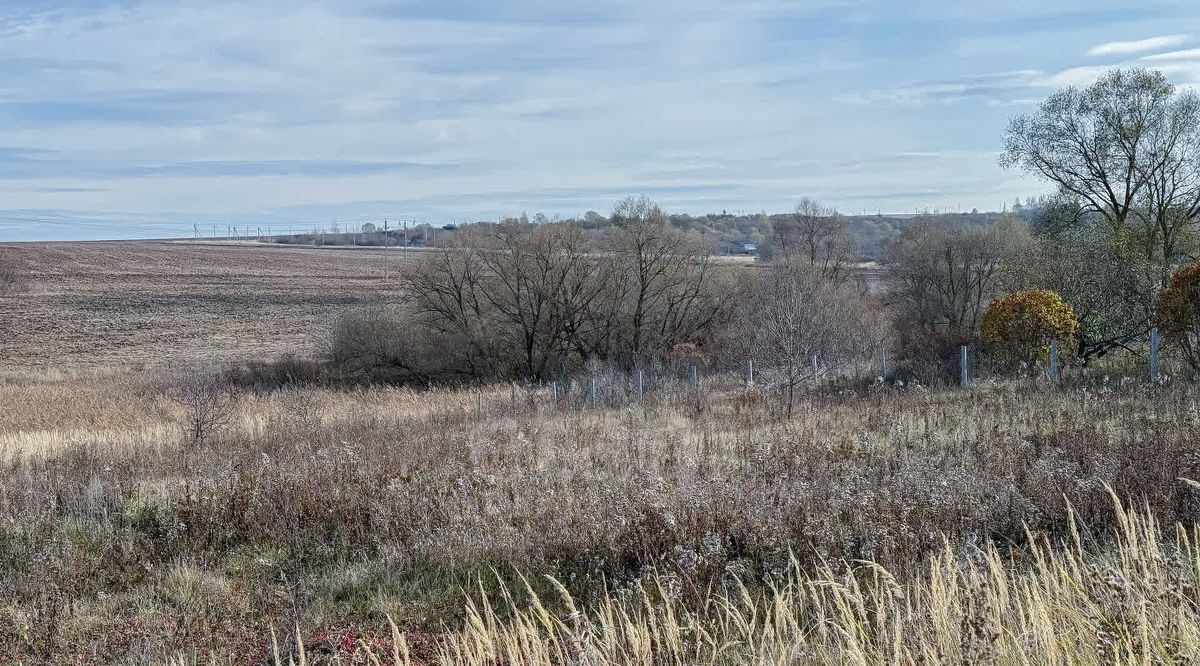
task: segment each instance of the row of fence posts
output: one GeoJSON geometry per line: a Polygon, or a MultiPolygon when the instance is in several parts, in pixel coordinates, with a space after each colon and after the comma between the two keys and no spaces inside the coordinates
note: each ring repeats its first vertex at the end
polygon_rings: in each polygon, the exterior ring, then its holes
{"type": "MultiPolygon", "coordinates": [[[[1160,336],[1157,328],[1152,328],[1150,332],[1149,367],[1149,378],[1152,383],[1157,383],[1160,378],[1159,366],[1160,336]]],[[[1060,380],[1059,355],[1059,342],[1053,339],[1050,343],[1049,376],[1051,382],[1057,384],[1060,380]]],[[[968,346],[960,346],[960,385],[965,386],[969,385],[969,369],[968,346]]],[[[886,352],[884,352],[884,369],[886,372],[886,352]]]]}
{"type": "MultiPolygon", "coordinates": [[[[1159,366],[1160,336],[1157,327],[1150,329],[1149,370],[1149,378],[1152,383],[1156,383],[1160,380],[1159,366]]],[[[1050,343],[1049,376],[1051,382],[1057,384],[1060,380],[1059,355],[1059,342],[1053,339],[1050,343]]],[[[963,344],[960,348],[960,385],[965,387],[970,384],[969,363],[969,347],[963,344]]],[[[887,378],[887,353],[884,349],[881,354],[881,377],[887,378]]]]}
{"type": "MultiPolygon", "coordinates": [[[[1150,330],[1149,379],[1153,382],[1159,382],[1159,363],[1160,337],[1157,327],[1150,330]]],[[[1048,372],[1051,383],[1059,383],[1061,378],[1058,340],[1052,340],[1050,344],[1050,354],[1048,372]]],[[[959,378],[961,387],[970,385],[969,346],[962,345],[959,352],[960,372],[959,378]]],[[[645,381],[644,370],[638,369],[636,376],[636,393],[638,406],[644,404],[645,392],[645,381]]],[[[890,361],[885,347],[880,353],[879,366],[879,375],[882,380],[887,380],[890,361]]],[[[599,408],[598,380],[595,374],[590,379],[590,404],[593,409],[599,408]]],[[[691,384],[698,400],[700,387],[698,366],[692,365],[691,370],[691,384]]],[[[755,368],[753,359],[747,362],[746,384],[749,388],[755,385],[755,368]]],[[[550,382],[552,404],[559,404],[559,382],[550,382]]],[[[517,385],[513,382],[510,387],[510,406],[515,412],[517,399],[517,385]]],[[[818,357],[814,355],[811,359],[812,372],[815,380],[819,375],[820,369],[818,357]]],[[[477,407],[481,414],[484,407],[482,390],[477,395],[477,407]]]]}
{"type": "MultiPolygon", "coordinates": [[[[598,408],[600,403],[598,380],[597,375],[591,375],[589,379],[587,400],[592,408],[598,408]]],[[[645,370],[639,369],[636,375],[636,389],[637,405],[643,405],[645,396],[645,370]]],[[[692,365],[690,374],[692,390],[699,399],[700,382],[698,366],[692,365]]],[[[549,383],[550,396],[552,404],[558,405],[560,400],[559,382],[555,381],[549,383]]],[[[517,382],[510,382],[510,409],[515,412],[517,403],[517,382]]],[[[481,386],[477,393],[477,402],[476,406],[479,413],[484,413],[484,393],[481,386]]],[[[751,360],[749,383],[753,385],[753,364],[751,360]]]]}

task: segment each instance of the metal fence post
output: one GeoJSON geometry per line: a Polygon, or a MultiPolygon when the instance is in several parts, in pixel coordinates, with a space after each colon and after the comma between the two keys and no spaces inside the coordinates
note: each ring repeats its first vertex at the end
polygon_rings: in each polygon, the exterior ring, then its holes
{"type": "Polygon", "coordinates": [[[748,362],[748,367],[747,382],[748,386],[753,386],[754,382],[754,362],[752,358],[748,362]]]}
{"type": "Polygon", "coordinates": [[[1050,378],[1052,382],[1057,384],[1059,381],[1059,376],[1058,341],[1053,339],[1050,343],[1050,378]]]}
{"type": "Polygon", "coordinates": [[[643,404],[644,392],[644,373],[643,369],[639,368],[637,378],[637,397],[639,406],[643,404]]]}
{"type": "Polygon", "coordinates": [[[888,365],[887,350],[885,346],[884,348],[881,348],[880,361],[880,379],[887,380],[887,371],[888,365]]]}
{"type": "Polygon", "coordinates": [[[511,381],[510,386],[510,411],[515,414],[516,410],[516,383],[511,381]]]}
{"type": "Polygon", "coordinates": [[[818,358],[816,354],[811,357],[811,362],[814,381],[815,382],[819,375],[819,371],[818,358]]]}
{"type": "Polygon", "coordinates": [[[1150,332],[1150,378],[1151,382],[1158,382],[1159,378],[1159,332],[1157,327],[1153,327],[1150,332]]]}
{"type": "Polygon", "coordinates": [[[968,361],[968,347],[964,345],[960,347],[960,384],[965,387],[969,384],[968,361]]]}
{"type": "Polygon", "coordinates": [[[594,409],[598,407],[597,390],[597,380],[595,375],[592,375],[591,380],[591,389],[592,405],[594,409]]]}

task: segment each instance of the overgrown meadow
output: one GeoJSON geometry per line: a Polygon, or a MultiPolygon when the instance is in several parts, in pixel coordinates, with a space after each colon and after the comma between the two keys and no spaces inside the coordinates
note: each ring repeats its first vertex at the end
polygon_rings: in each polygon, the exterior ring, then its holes
{"type": "Polygon", "coordinates": [[[790,420],[778,410],[778,397],[730,381],[705,383],[702,395],[663,395],[641,407],[606,409],[510,400],[508,386],[479,391],[228,386],[233,416],[200,445],[186,435],[187,413],[173,396],[175,375],[157,373],[14,377],[1,385],[0,608],[4,661],[23,663],[443,663],[502,664],[631,663],[1185,663],[1199,637],[1194,523],[1198,502],[1200,416],[1190,386],[1126,381],[1054,388],[1037,381],[982,382],[966,390],[889,385],[830,387],[805,394],[790,420]]]}

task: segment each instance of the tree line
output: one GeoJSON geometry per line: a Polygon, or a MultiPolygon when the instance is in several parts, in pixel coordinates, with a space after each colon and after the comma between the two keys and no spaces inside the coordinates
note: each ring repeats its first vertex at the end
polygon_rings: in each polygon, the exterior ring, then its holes
{"type": "Polygon", "coordinates": [[[1005,134],[1001,165],[1028,171],[1056,186],[1054,195],[981,223],[964,223],[955,216],[918,215],[882,245],[882,284],[872,284],[854,265],[863,256],[844,216],[812,199],[802,198],[791,215],[771,217],[765,261],[751,268],[721,262],[710,237],[679,227],[657,204],[641,196],[621,200],[607,219],[535,223],[523,218],[460,228],[403,276],[404,301],[350,312],[335,327],[331,349],[338,366],[351,375],[389,374],[392,379],[417,383],[511,380],[543,381],[597,362],[627,369],[688,359],[714,365],[754,357],[786,392],[833,369],[864,365],[885,349],[896,355],[896,368],[932,382],[949,374],[959,345],[972,344],[1011,363],[1044,363],[1049,341],[1058,341],[1063,362],[1085,366],[1117,352],[1142,350],[1151,327],[1160,324],[1178,346],[1200,348],[1190,321],[1200,324],[1200,288],[1177,276],[1200,252],[1200,102],[1194,92],[1176,89],[1159,72],[1114,70],[1087,87],[1056,90],[1036,111],[1013,119],[1005,134]]]}

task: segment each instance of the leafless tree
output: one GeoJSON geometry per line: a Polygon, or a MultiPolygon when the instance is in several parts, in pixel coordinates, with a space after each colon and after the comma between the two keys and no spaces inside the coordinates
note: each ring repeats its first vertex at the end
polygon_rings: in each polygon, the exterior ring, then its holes
{"type": "Polygon", "coordinates": [[[1149,159],[1137,165],[1138,174],[1146,182],[1136,201],[1132,216],[1135,234],[1147,258],[1161,265],[1159,283],[1165,285],[1174,267],[1194,251],[1194,231],[1200,216],[1200,96],[1191,91],[1176,94],[1161,118],[1157,118],[1149,137],[1149,159]]]}
{"type": "Polygon", "coordinates": [[[613,347],[616,357],[624,363],[636,363],[669,349],[675,344],[694,341],[705,334],[727,310],[729,295],[714,289],[716,269],[710,248],[672,228],[660,207],[645,197],[629,197],[617,203],[610,218],[615,228],[611,251],[616,257],[616,273],[611,283],[611,295],[623,324],[613,347]]]}
{"type": "Polygon", "coordinates": [[[800,259],[825,279],[839,281],[849,277],[850,264],[854,261],[856,253],[853,240],[845,220],[835,209],[827,207],[805,196],[796,205],[793,215],[777,220],[772,227],[772,240],[776,254],[789,260],[800,259]]]}
{"type": "Polygon", "coordinates": [[[778,264],[756,281],[742,305],[739,318],[741,335],[749,342],[749,350],[762,372],[775,376],[782,392],[787,417],[791,419],[797,388],[831,368],[837,369],[873,356],[880,326],[879,309],[871,297],[848,284],[831,281],[802,261],[778,264]]]}
{"type": "Polygon", "coordinates": [[[186,439],[192,446],[204,446],[217,434],[231,423],[234,416],[236,403],[234,394],[229,386],[215,373],[197,370],[188,372],[182,375],[171,389],[170,394],[173,401],[184,409],[183,428],[186,439]]]}
{"type": "Polygon", "coordinates": [[[606,289],[602,275],[594,272],[602,266],[586,253],[583,233],[573,225],[524,222],[510,219],[497,227],[493,244],[478,256],[487,272],[482,297],[491,307],[498,325],[493,334],[512,337],[505,345],[517,350],[516,359],[519,365],[512,373],[528,379],[540,380],[579,349],[570,336],[583,334],[587,314],[606,289]]]}
{"type": "Polygon", "coordinates": [[[964,343],[973,339],[983,312],[995,293],[1004,259],[1012,253],[1012,241],[1004,232],[1019,233],[1016,229],[994,225],[985,227],[963,225],[935,218],[922,218],[915,221],[885,247],[883,260],[888,269],[890,299],[907,326],[917,326],[946,337],[957,343],[964,343]]]}
{"type": "Polygon", "coordinates": [[[675,343],[702,342],[727,311],[731,292],[718,287],[717,269],[706,245],[672,228],[659,207],[645,198],[629,198],[617,204],[613,214],[614,226],[603,247],[593,249],[579,224],[560,222],[531,223],[522,217],[491,225],[481,225],[426,254],[414,269],[406,272],[404,286],[408,296],[404,324],[385,324],[388,317],[357,315],[344,317],[339,349],[371,369],[383,366],[404,370],[408,381],[430,381],[435,377],[457,376],[479,380],[497,378],[542,380],[566,367],[580,367],[592,358],[627,366],[664,355],[675,343]],[[446,367],[436,369],[439,357],[446,367]]]}
{"type": "Polygon", "coordinates": [[[415,324],[426,328],[433,339],[439,340],[443,348],[459,350],[463,373],[472,378],[494,376],[499,368],[500,351],[494,312],[485,294],[488,270],[482,256],[481,240],[457,233],[451,240],[423,256],[412,269],[404,273],[404,287],[410,298],[415,324]]]}
{"type": "Polygon", "coordinates": [[[1138,165],[1146,165],[1151,156],[1155,123],[1167,112],[1174,89],[1161,73],[1142,70],[1124,71],[1114,70],[1083,91],[1072,86],[1058,91],[1043,102],[1035,114],[1019,116],[1010,122],[1000,163],[1006,166],[1017,166],[1041,176],[1081,199],[1089,209],[1099,214],[1115,229],[1122,228],[1135,205],[1139,192],[1147,185],[1149,174],[1138,165]]]}

